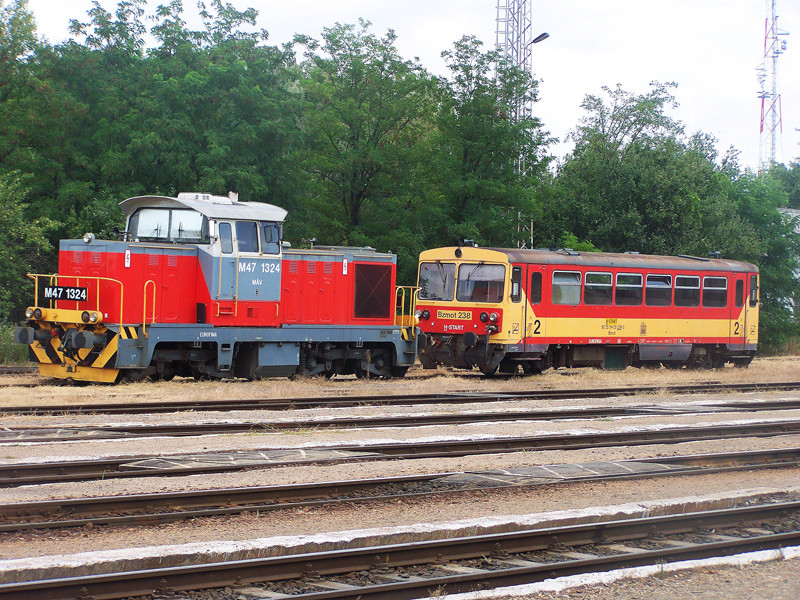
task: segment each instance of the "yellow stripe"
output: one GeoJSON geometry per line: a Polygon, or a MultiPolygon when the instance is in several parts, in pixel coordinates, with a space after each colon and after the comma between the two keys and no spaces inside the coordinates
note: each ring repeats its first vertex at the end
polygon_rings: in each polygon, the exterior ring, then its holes
{"type": "Polygon", "coordinates": [[[102,383],[110,383],[115,382],[119,369],[106,369],[90,367],[84,367],[72,366],[72,372],[68,372],[66,367],[58,364],[40,363],[38,368],[41,376],[60,379],[71,379],[77,381],[82,381],[102,383]]]}
{"type": "Polygon", "coordinates": [[[103,368],[110,359],[115,356],[118,346],[118,342],[119,336],[115,335],[95,360],[92,367],[103,368]]]}

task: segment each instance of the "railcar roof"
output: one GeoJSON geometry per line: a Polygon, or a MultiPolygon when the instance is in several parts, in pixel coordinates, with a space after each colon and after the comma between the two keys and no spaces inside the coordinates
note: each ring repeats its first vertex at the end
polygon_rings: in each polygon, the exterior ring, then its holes
{"type": "MultiPolygon", "coordinates": [[[[713,271],[758,272],[757,267],[750,263],[725,259],[717,259],[687,256],[672,256],[618,253],[584,252],[571,250],[482,248],[474,248],[464,247],[462,260],[471,260],[478,255],[472,256],[472,250],[480,251],[485,250],[501,253],[507,256],[509,263],[527,263],[568,265],[592,267],[606,267],[640,269],[657,269],[691,271],[713,271]]],[[[454,256],[456,247],[436,249],[444,255],[454,256]]]]}
{"type": "Polygon", "coordinates": [[[211,219],[227,219],[273,221],[283,222],[288,212],[277,206],[260,202],[240,202],[229,197],[198,193],[181,193],[176,197],[168,197],[152,195],[133,197],[120,202],[120,206],[126,216],[130,216],[136,209],[144,207],[162,207],[187,208],[198,212],[211,219]]]}

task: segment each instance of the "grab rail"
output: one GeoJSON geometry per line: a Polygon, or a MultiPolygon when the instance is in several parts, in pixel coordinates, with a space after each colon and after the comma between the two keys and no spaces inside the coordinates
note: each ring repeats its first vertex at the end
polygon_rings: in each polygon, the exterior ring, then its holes
{"type": "MultiPolygon", "coordinates": [[[[81,281],[93,281],[97,282],[96,291],[95,308],[93,310],[100,312],[100,281],[106,281],[120,285],[120,310],[119,314],[120,322],[122,322],[124,302],[124,286],[122,282],[113,278],[94,276],[67,275],[51,274],[42,274],[28,273],[27,277],[33,280],[35,284],[34,297],[34,303],[38,305],[39,293],[39,278],[48,278],[50,285],[59,285],[59,278],[75,280],[75,287],[80,287],[81,281]]],[[[56,301],[68,302],[72,301],[52,297],[49,301],[49,308],[54,309],[56,301]]],[[[75,310],[79,310],[79,300],[75,300],[75,310]]]]}

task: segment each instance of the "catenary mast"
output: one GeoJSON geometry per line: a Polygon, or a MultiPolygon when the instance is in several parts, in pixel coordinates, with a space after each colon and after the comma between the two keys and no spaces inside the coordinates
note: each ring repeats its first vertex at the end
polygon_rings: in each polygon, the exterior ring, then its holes
{"type": "Polygon", "coordinates": [[[757,69],[757,75],[760,86],[758,96],[761,100],[760,136],[759,145],[759,172],[765,171],[776,161],[778,132],[782,132],[781,99],[778,89],[778,58],[786,49],[787,44],[785,38],[789,33],[779,29],[777,21],[778,17],[776,9],[777,0],[766,0],[766,11],[763,62],[757,69]]]}

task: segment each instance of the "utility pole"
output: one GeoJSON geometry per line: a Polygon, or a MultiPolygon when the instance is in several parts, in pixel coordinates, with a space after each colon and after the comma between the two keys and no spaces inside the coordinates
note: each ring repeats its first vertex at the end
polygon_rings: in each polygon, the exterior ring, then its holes
{"type": "Polygon", "coordinates": [[[777,147],[777,134],[782,132],[781,98],[778,92],[778,58],[786,50],[787,44],[784,38],[789,34],[778,27],[777,0],[766,0],[767,16],[765,20],[765,27],[763,61],[757,69],[757,76],[760,86],[758,96],[761,100],[761,110],[758,173],[766,171],[776,161],[777,147]]]}

